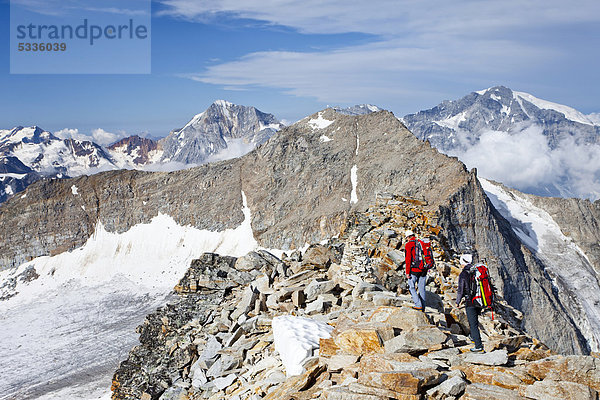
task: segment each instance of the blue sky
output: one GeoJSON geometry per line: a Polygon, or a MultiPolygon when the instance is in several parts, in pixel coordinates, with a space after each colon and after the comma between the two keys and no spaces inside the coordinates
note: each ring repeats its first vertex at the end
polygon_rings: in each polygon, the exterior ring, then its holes
{"type": "MultiPolygon", "coordinates": [[[[374,2],[330,0],[285,1],[281,0],[165,0],[152,3],[152,74],[142,75],[9,75],[9,1],[0,0],[1,60],[0,79],[3,95],[0,101],[0,128],[34,124],[54,132],[67,129],[80,135],[96,135],[106,141],[124,135],[144,133],[159,137],[182,125],[217,99],[225,99],[239,104],[252,105],[281,119],[293,121],[330,105],[374,104],[392,111],[398,116],[432,107],[443,100],[460,98],[470,92],[501,84],[542,98],[574,107],[585,113],[599,112],[600,28],[600,1],[521,0],[487,1],[378,1],[374,2]]],[[[23,3],[48,5],[57,0],[13,0],[23,3]]]]}

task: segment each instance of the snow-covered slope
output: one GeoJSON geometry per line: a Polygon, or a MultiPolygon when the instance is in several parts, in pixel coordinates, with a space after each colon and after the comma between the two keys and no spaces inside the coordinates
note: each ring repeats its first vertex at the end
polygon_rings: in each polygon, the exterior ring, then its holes
{"type": "Polygon", "coordinates": [[[240,256],[257,248],[250,224],[251,217],[243,192],[245,220],[239,227],[219,232],[206,231],[177,225],[171,217],[159,214],[148,224],[137,225],[123,234],[109,233],[101,225],[83,247],[51,257],[40,257],[22,265],[16,270],[0,271],[0,298],[11,298],[0,302],[0,322],[4,328],[0,348],[0,364],[3,374],[0,384],[0,399],[7,399],[46,396],[51,399],[65,398],[92,399],[109,393],[112,375],[119,361],[136,342],[135,328],[149,311],[164,302],[166,296],[188,268],[191,260],[206,252],[217,252],[224,255],[240,256]]]}
{"type": "Polygon", "coordinates": [[[600,198],[600,125],[596,114],[586,115],[570,107],[540,99],[528,93],[520,92],[501,86],[497,86],[470,94],[458,100],[443,102],[434,108],[405,116],[402,120],[415,135],[423,140],[428,140],[435,147],[446,154],[457,156],[470,167],[477,167],[481,175],[502,182],[525,192],[543,196],[582,197],[594,199],[600,198]]]}
{"type": "Polygon", "coordinates": [[[253,107],[241,106],[222,100],[217,100],[205,111],[195,116],[182,128],[171,132],[161,143],[164,149],[162,162],[176,162],[186,164],[200,164],[210,161],[234,158],[244,154],[266,141],[278,130],[284,126],[272,115],[264,113],[253,107]]]}
{"type": "Polygon", "coordinates": [[[496,208],[511,224],[512,228],[524,245],[528,247],[546,266],[546,271],[558,293],[558,297],[589,343],[592,351],[599,351],[600,347],[600,289],[599,277],[583,250],[570,238],[563,233],[559,226],[547,212],[536,206],[523,194],[491,181],[479,178],[481,185],[496,208]]]}

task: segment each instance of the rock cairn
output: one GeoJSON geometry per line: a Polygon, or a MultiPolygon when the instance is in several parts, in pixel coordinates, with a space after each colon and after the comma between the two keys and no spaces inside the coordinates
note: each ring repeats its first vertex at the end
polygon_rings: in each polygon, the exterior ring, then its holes
{"type": "MultiPolygon", "coordinates": [[[[489,312],[479,317],[485,353],[472,353],[465,311],[455,307],[457,280],[460,269],[452,250],[445,247],[435,214],[425,210],[423,202],[391,195],[378,195],[376,204],[365,212],[352,215],[339,238],[311,246],[303,253],[296,251],[280,259],[265,251],[253,252],[237,259],[208,253],[195,260],[175,289],[176,299],[149,316],[138,329],[141,344],[133,349],[113,376],[113,398],[150,400],[245,399],[413,400],[422,399],[596,399],[600,384],[600,362],[592,356],[559,356],[521,330],[522,314],[499,299],[493,321],[489,312]],[[404,275],[403,233],[408,229],[431,239],[437,266],[429,274],[426,312],[412,310],[404,275]],[[286,342],[289,348],[276,347],[280,333],[272,327],[283,322],[308,321],[327,327],[319,337],[305,338],[302,349],[293,349],[294,342],[286,342]],[[300,353],[297,375],[289,376],[282,360],[282,351],[300,353]]],[[[299,340],[311,332],[298,332],[299,340]]]]}

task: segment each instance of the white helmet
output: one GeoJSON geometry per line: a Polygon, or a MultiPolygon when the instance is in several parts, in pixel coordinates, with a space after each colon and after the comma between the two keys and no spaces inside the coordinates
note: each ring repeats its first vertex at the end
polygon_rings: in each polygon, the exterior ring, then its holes
{"type": "Polygon", "coordinates": [[[472,263],[472,255],[470,254],[462,254],[460,258],[460,264],[464,266],[472,263]]]}
{"type": "Polygon", "coordinates": [[[405,233],[405,237],[407,237],[407,238],[411,236],[414,236],[414,232],[413,231],[409,229],[410,230],[406,230],[405,233]]]}

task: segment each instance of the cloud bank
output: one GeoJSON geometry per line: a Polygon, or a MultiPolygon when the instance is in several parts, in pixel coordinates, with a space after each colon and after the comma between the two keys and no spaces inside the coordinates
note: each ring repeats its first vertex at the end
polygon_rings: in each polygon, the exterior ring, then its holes
{"type": "Polygon", "coordinates": [[[225,21],[244,23],[250,20],[263,24],[263,28],[284,26],[302,34],[363,34],[363,39],[334,49],[297,51],[265,51],[248,53],[236,59],[211,65],[196,73],[181,75],[188,78],[232,90],[257,87],[274,88],[295,96],[315,98],[323,102],[355,103],[391,101],[406,97],[409,104],[432,98],[444,98],[446,93],[439,93],[440,82],[478,87],[493,82],[508,82],[510,77],[537,73],[539,69],[573,58],[573,49],[561,43],[561,30],[568,30],[574,25],[597,24],[600,20],[600,2],[581,0],[574,4],[556,0],[535,0],[527,2],[508,0],[501,2],[445,1],[421,2],[412,0],[368,2],[334,0],[293,2],[281,0],[249,0],[242,2],[231,0],[162,0],[165,9],[159,14],[200,22],[225,21]]]}
{"type": "Polygon", "coordinates": [[[451,154],[460,158],[469,168],[476,167],[480,176],[498,181],[525,192],[548,196],[577,197],[595,200],[600,198],[600,144],[579,144],[572,138],[564,139],[552,150],[540,127],[531,126],[512,133],[493,131],[484,132],[477,143],[461,151],[456,151],[451,154]]]}
{"type": "Polygon", "coordinates": [[[67,128],[55,132],[54,135],[62,139],[74,139],[82,141],[89,141],[94,142],[102,146],[107,146],[115,142],[121,138],[126,137],[127,133],[123,131],[116,133],[108,132],[101,128],[93,129],[89,135],[85,134],[79,132],[79,129],[67,128]]]}

